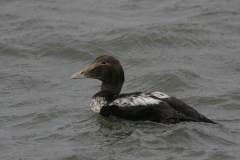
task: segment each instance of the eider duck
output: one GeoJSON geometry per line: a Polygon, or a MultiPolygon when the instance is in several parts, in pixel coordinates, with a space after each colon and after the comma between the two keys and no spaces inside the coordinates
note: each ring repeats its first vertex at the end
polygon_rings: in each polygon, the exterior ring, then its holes
{"type": "Polygon", "coordinates": [[[95,59],[93,63],[89,66],[79,72],[72,75],[70,79],[78,79],[80,75],[84,74],[85,77],[90,78],[98,79],[102,81],[101,90],[93,96],[91,100],[90,105],[91,110],[102,115],[102,116],[109,117],[113,116],[115,117],[122,118],[134,121],[150,121],[168,124],[171,123],[176,123],[184,121],[201,122],[211,123],[218,124],[207,118],[198,112],[187,104],[180,100],[174,97],[169,96],[163,93],[154,91],[154,92],[147,91],[122,94],[120,94],[121,89],[125,78],[123,69],[119,61],[115,58],[111,56],[104,55],[95,59]]]}

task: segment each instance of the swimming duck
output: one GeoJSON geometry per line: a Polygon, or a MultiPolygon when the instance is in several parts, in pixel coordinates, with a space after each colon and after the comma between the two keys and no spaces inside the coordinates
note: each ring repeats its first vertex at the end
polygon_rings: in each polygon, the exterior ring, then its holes
{"type": "Polygon", "coordinates": [[[85,77],[90,78],[99,79],[102,83],[100,91],[93,96],[91,100],[90,105],[91,110],[104,116],[109,117],[113,116],[130,120],[137,121],[150,121],[162,123],[177,123],[183,121],[203,122],[210,123],[216,123],[201,114],[187,104],[180,100],[174,97],[169,96],[161,92],[154,91],[154,92],[149,91],[120,94],[121,89],[125,79],[123,69],[119,61],[115,58],[111,56],[104,55],[95,59],[93,63],[79,72],[72,75],[70,79],[78,79],[83,73],[85,77]]]}

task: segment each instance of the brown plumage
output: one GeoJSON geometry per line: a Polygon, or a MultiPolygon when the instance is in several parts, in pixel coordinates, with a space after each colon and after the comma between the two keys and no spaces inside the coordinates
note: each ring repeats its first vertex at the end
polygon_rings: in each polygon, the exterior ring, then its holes
{"type": "Polygon", "coordinates": [[[163,123],[175,123],[183,121],[204,122],[209,123],[213,123],[217,124],[196,111],[196,110],[180,100],[174,97],[171,97],[163,93],[159,92],[139,92],[123,94],[120,94],[121,89],[124,82],[124,73],[121,65],[119,61],[115,58],[111,56],[104,55],[96,58],[92,64],[79,72],[73,75],[72,75],[71,79],[77,79],[82,74],[87,77],[90,78],[98,79],[102,81],[101,90],[93,96],[90,104],[91,110],[100,114],[107,117],[111,116],[115,116],[121,118],[137,121],[146,120],[163,123]]]}

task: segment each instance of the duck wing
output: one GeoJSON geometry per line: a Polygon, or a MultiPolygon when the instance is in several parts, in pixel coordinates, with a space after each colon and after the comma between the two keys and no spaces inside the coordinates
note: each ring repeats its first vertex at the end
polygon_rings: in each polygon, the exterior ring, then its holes
{"type": "Polygon", "coordinates": [[[216,124],[218,123],[214,122],[211,120],[207,118],[198,112],[193,108],[187,104],[180,100],[174,97],[170,97],[170,98],[163,99],[161,100],[167,103],[174,109],[179,113],[183,115],[197,120],[201,122],[212,123],[216,124]]]}
{"type": "Polygon", "coordinates": [[[176,123],[182,121],[192,121],[197,122],[199,121],[195,119],[184,115],[179,113],[174,109],[167,103],[162,100],[161,98],[169,98],[171,97],[166,97],[166,95],[159,92],[135,92],[137,93],[125,94],[121,95],[115,98],[112,102],[107,104],[103,107],[102,108],[100,112],[103,116],[115,116],[121,118],[138,121],[141,120],[148,120],[156,122],[167,123],[176,123]]]}

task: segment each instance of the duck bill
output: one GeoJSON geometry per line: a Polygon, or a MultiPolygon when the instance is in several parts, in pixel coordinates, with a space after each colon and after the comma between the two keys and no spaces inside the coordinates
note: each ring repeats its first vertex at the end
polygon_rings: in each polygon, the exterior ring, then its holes
{"type": "Polygon", "coordinates": [[[91,65],[85,68],[79,72],[76,73],[71,76],[71,79],[80,79],[78,78],[88,70],[94,66],[96,64],[91,64],[91,65]]]}

